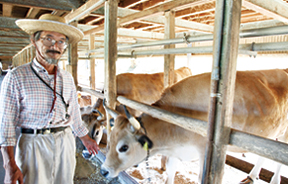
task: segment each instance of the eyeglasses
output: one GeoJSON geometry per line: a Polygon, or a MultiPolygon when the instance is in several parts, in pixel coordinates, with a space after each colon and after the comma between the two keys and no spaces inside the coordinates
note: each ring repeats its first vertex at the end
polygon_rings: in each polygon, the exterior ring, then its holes
{"type": "Polygon", "coordinates": [[[66,40],[65,41],[61,40],[59,40],[57,41],[49,37],[45,37],[43,38],[41,37],[39,38],[43,40],[43,44],[48,47],[54,46],[57,42],[57,46],[62,49],[65,49],[66,48],[68,44],[66,40]]]}

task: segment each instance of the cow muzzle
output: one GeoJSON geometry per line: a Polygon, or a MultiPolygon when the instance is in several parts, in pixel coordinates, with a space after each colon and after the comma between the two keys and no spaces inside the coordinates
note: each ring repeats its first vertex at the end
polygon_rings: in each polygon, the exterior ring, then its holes
{"type": "Polygon", "coordinates": [[[102,176],[103,176],[108,179],[111,179],[117,176],[118,175],[114,176],[113,175],[109,170],[102,166],[101,167],[100,172],[102,176]]]}
{"type": "Polygon", "coordinates": [[[110,172],[105,169],[102,169],[102,167],[100,171],[101,175],[103,175],[106,179],[108,177],[109,173],[110,172]]]}

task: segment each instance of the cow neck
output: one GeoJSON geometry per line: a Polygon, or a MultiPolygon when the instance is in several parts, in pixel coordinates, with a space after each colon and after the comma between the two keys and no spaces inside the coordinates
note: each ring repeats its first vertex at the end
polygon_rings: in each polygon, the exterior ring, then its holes
{"type": "MultiPolygon", "coordinates": [[[[31,63],[30,61],[30,66],[33,72],[47,87],[53,91],[54,98],[53,101],[52,106],[50,110],[50,114],[54,108],[57,97],[57,95],[61,97],[63,103],[64,103],[66,111],[66,117],[67,119],[71,116],[68,114],[68,110],[69,104],[65,102],[63,95],[58,93],[56,90],[56,84],[57,70],[57,66],[54,67],[54,88],[53,88],[41,78],[35,70],[32,65],[33,61],[31,63]]],[[[63,85],[62,87],[62,93],[63,91],[63,85]]]]}

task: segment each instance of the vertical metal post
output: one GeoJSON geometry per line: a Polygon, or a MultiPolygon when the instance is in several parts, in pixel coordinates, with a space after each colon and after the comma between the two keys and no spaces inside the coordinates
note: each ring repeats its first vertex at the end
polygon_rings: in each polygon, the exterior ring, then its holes
{"type": "Polygon", "coordinates": [[[241,0],[217,0],[216,3],[213,46],[213,66],[211,78],[211,86],[210,105],[208,121],[207,144],[206,146],[205,159],[203,170],[202,184],[207,184],[222,183],[226,154],[227,145],[229,140],[230,130],[232,115],[235,84],[236,72],[236,62],[238,53],[239,35],[241,12],[241,0]]]}
{"type": "MultiPolygon", "coordinates": [[[[173,54],[168,54],[164,55],[164,88],[165,88],[173,84],[174,80],[174,71],[175,59],[175,55],[173,54]]],[[[175,12],[173,11],[167,11],[166,13],[165,11],[165,16],[164,35],[164,39],[170,39],[175,38],[175,12]]],[[[165,45],[164,48],[166,49],[171,48],[175,48],[175,44],[171,44],[169,45],[165,45]]]]}
{"type": "MultiPolygon", "coordinates": [[[[116,0],[109,0],[105,2],[105,12],[104,33],[104,52],[105,72],[104,91],[104,95],[107,100],[107,105],[111,108],[115,109],[116,99],[116,71],[117,49],[117,15],[118,1],[116,0]]],[[[107,120],[107,131],[108,135],[109,135],[111,131],[110,122],[109,124],[110,116],[107,112],[106,114],[107,120]]]]}

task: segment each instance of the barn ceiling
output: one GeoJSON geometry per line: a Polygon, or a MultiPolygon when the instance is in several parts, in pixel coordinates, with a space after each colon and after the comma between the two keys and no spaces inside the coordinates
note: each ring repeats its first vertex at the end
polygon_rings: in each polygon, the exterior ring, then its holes
{"type": "MultiPolygon", "coordinates": [[[[118,44],[129,44],[147,40],[158,40],[164,38],[164,12],[170,10],[175,11],[175,27],[176,36],[183,36],[183,33],[188,33],[193,35],[209,33],[213,32],[215,9],[215,0],[120,0],[118,6],[118,44]]],[[[104,28],[104,4],[105,0],[91,0],[87,1],[83,0],[2,0],[0,3],[0,59],[5,60],[10,59],[22,49],[30,43],[28,35],[16,26],[15,20],[25,18],[36,19],[44,13],[50,13],[65,17],[69,22],[78,21],[78,27],[83,30],[85,36],[78,46],[79,50],[88,50],[88,39],[90,34],[95,34],[95,48],[103,47],[104,36],[103,32],[104,28]]],[[[288,22],[288,0],[242,0],[241,30],[245,30],[286,25],[288,22]]]]}

